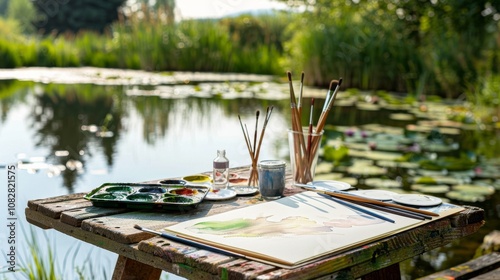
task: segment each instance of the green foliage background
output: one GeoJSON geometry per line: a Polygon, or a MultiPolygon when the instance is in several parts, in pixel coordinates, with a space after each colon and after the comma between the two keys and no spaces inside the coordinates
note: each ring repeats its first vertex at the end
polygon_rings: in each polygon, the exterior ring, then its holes
{"type": "Polygon", "coordinates": [[[172,0],[158,1],[153,7],[142,1],[136,1],[134,6],[123,7],[120,19],[112,24],[104,34],[82,30],[77,33],[41,36],[36,33],[31,24],[38,16],[29,0],[0,0],[0,6],[7,10],[0,22],[0,67],[43,66],[53,67],[86,66],[140,69],[152,71],[195,71],[242,72],[283,76],[286,70],[306,73],[306,83],[319,86],[327,86],[332,78],[343,77],[344,87],[368,90],[383,90],[405,92],[422,99],[427,95],[435,94],[450,98],[465,97],[477,103],[498,102],[500,90],[498,84],[500,58],[499,1],[431,0],[399,1],[393,0],[339,1],[322,0],[285,2],[301,9],[257,15],[244,15],[219,19],[189,20],[174,21],[172,0]]]}

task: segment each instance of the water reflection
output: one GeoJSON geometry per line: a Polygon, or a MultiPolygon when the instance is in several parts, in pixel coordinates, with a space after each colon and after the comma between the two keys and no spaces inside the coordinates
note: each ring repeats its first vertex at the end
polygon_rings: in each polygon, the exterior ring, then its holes
{"type": "Polygon", "coordinates": [[[116,143],[120,138],[123,114],[124,110],[118,97],[116,88],[104,87],[98,87],[87,85],[76,86],[72,85],[47,85],[42,88],[40,93],[35,95],[35,102],[29,123],[35,134],[33,140],[36,146],[48,148],[50,152],[47,156],[48,162],[66,167],[62,173],[64,186],[69,192],[73,192],[74,185],[79,176],[83,171],[88,156],[92,156],[90,145],[96,146],[96,150],[102,152],[109,167],[113,165],[114,157],[116,150],[116,143]],[[82,131],[82,127],[93,126],[98,128],[99,132],[112,132],[113,137],[98,137],[99,134],[88,133],[92,131],[82,131]]]}
{"type": "MultiPolygon", "coordinates": [[[[141,133],[143,143],[154,148],[167,139],[167,134],[181,139],[194,137],[201,138],[230,133],[240,135],[241,131],[233,129],[237,126],[237,115],[253,114],[255,110],[271,104],[279,108],[287,103],[282,101],[272,101],[244,98],[228,100],[216,97],[212,98],[193,97],[168,99],[149,95],[127,95],[128,89],[120,86],[41,84],[11,81],[0,82],[3,89],[1,101],[3,120],[18,103],[29,103],[30,112],[27,124],[34,135],[29,136],[36,147],[47,151],[42,157],[32,158],[18,157],[23,163],[22,167],[34,173],[44,168],[52,176],[60,174],[63,178],[63,184],[70,194],[74,192],[74,188],[82,174],[86,171],[89,159],[102,156],[105,160],[107,170],[112,169],[118,155],[117,149],[123,133],[132,134],[141,133]],[[221,121],[234,119],[234,123],[221,121]],[[213,135],[209,136],[206,130],[213,135]],[[139,125],[135,124],[139,120],[139,125]]],[[[130,150],[139,147],[125,147],[130,150]]],[[[194,93],[194,87],[190,86],[194,93]]]]}
{"type": "MultiPolygon", "coordinates": [[[[261,158],[269,157],[286,159],[288,153],[285,133],[289,119],[289,103],[286,98],[271,99],[261,92],[262,86],[250,84],[239,86],[237,91],[228,90],[228,85],[178,85],[141,88],[124,86],[44,84],[14,81],[0,81],[0,138],[3,144],[0,148],[0,157],[3,161],[12,162],[12,153],[33,153],[39,157],[17,156],[26,168],[34,172],[42,170],[62,180],[61,184],[67,193],[89,190],[104,182],[117,181],[141,181],[181,175],[208,170],[217,148],[226,148],[232,165],[236,166],[250,163],[237,117],[238,113],[243,116],[243,123],[254,124],[255,109],[263,110],[272,104],[275,108],[266,135],[261,158]],[[27,119],[20,120],[17,125],[19,132],[15,134],[6,134],[4,127],[9,118],[26,109],[27,119]],[[5,143],[7,137],[12,144],[23,141],[34,147],[20,145],[13,148],[5,143]],[[226,90],[230,92],[230,98],[221,94],[226,90]],[[91,177],[96,173],[105,175],[101,177],[91,177]],[[253,98],[258,95],[265,98],[253,98]]],[[[471,255],[472,247],[477,246],[483,236],[498,225],[498,195],[478,206],[492,210],[487,212],[489,222],[480,233],[469,238],[467,244],[454,244],[428,253],[411,261],[421,270],[413,272],[411,266],[405,268],[408,274],[422,276],[436,269],[465,261],[471,255]],[[469,250],[464,254],[464,246],[469,250]]],[[[330,116],[329,123],[344,127],[377,124],[386,125],[402,131],[412,121],[395,120],[389,117],[395,113],[405,113],[404,109],[361,110],[351,106],[337,106],[330,116]]],[[[455,155],[463,152],[489,158],[496,158],[495,152],[500,150],[499,130],[468,130],[460,134],[447,136],[460,143],[460,149],[449,152],[455,155]]],[[[403,177],[404,189],[409,190],[408,178],[412,176],[400,169],[388,169],[387,178],[403,177]]],[[[50,196],[49,192],[31,193],[32,199],[50,196]]],[[[320,116],[318,109],[314,120],[320,116]]],[[[308,97],[303,104],[310,104],[308,97]]],[[[46,184],[58,185],[52,181],[46,184]]],[[[65,194],[55,188],[58,194],[65,194]]],[[[27,188],[33,187],[23,184],[27,188]]]]}

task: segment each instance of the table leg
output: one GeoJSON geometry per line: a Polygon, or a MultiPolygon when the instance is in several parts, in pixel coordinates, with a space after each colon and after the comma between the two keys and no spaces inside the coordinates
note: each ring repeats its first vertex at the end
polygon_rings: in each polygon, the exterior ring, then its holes
{"type": "Polygon", "coordinates": [[[161,274],[161,270],[126,257],[122,256],[119,256],[117,261],[113,275],[112,280],[158,280],[161,274]]]}
{"type": "Polygon", "coordinates": [[[401,279],[401,275],[399,265],[399,263],[397,263],[370,273],[361,277],[362,280],[377,280],[381,279],[388,280],[399,280],[401,279]]]}

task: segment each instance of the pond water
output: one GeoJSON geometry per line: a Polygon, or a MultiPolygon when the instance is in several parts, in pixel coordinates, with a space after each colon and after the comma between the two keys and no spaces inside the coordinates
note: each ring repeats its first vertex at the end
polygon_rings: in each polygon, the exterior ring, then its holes
{"type": "MultiPolygon", "coordinates": [[[[194,174],[210,170],[217,149],[225,149],[231,166],[249,165],[250,160],[238,118],[253,132],[256,109],[264,113],[268,106],[274,106],[262,146],[260,159],[289,159],[286,130],[291,120],[287,85],[274,81],[269,77],[211,74],[192,76],[185,74],[155,76],[140,72],[108,72],[99,70],[89,74],[89,69],[73,70],[26,69],[20,73],[0,72],[0,167],[13,163],[19,164],[17,216],[22,226],[17,231],[19,264],[29,263],[31,256],[29,241],[36,237],[41,254],[47,256],[48,247],[53,250],[58,272],[68,279],[76,278],[79,269],[89,278],[110,278],[117,255],[74,240],[52,230],[44,231],[25,222],[23,211],[28,200],[88,191],[106,182],[135,182],[194,174]]],[[[500,226],[499,219],[498,171],[500,163],[494,152],[499,147],[497,130],[458,126],[453,129],[433,123],[427,124],[437,129],[425,130],[423,123],[412,127],[418,121],[430,121],[408,106],[377,107],[383,102],[369,102],[370,96],[349,94],[350,98],[340,99],[330,115],[321,162],[318,168],[318,176],[346,181],[361,189],[380,187],[399,192],[407,192],[422,186],[424,180],[446,180],[431,185],[446,189],[433,194],[447,200],[447,194],[459,191],[458,185],[480,185],[481,194],[459,200],[451,196],[453,203],[479,206],[487,210],[487,223],[480,231],[470,237],[404,262],[401,267],[405,278],[409,279],[428,274],[470,259],[486,234],[500,226]],[[451,164],[445,158],[463,158],[464,152],[469,158],[482,158],[464,170],[451,172],[427,170],[423,173],[415,165],[417,155],[434,163],[451,164]],[[412,158],[394,165],[395,159],[401,155],[411,154],[412,158]],[[413,143],[401,146],[402,139],[413,138],[413,143]],[[414,118],[407,120],[409,112],[414,118]],[[477,176],[480,169],[484,176],[477,176]]],[[[305,88],[304,104],[309,104],[311,96],[323,97],[327,91],[305,88]]],[[[1,233],[0,241],[3,258],[7,249],[7,236],[1,233]]],[[[1,209],[0,218],[6,222],[6,209],[1,209]]],[[[0,192],[0,200],[6,201],[6,192],[0,192]]]]}

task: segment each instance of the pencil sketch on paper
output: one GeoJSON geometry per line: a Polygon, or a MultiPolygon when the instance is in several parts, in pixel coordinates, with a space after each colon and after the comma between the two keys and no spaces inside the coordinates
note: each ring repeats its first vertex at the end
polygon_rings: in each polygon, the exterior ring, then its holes
{"type": "Polygon", "coordinates": [[[384,221],[362,214],[353,214],[343,218],[339,217],[321,222],[315,221],[307,217],[297,216],[291,216],[275,221],[268,219],[270,217],[260,217],[253,219],[245,218],[247,219],[239,218],[222,221],[206,221],[197,223],[187,228],[188,230],[198,234],[208,234],[221,235],[225,237],[261,237],[270,236],[275,237],[279,236],[304,235],[315,235],[334,231],[334,228],[346,228],[366,226],[382,223],[384,221]]]}

